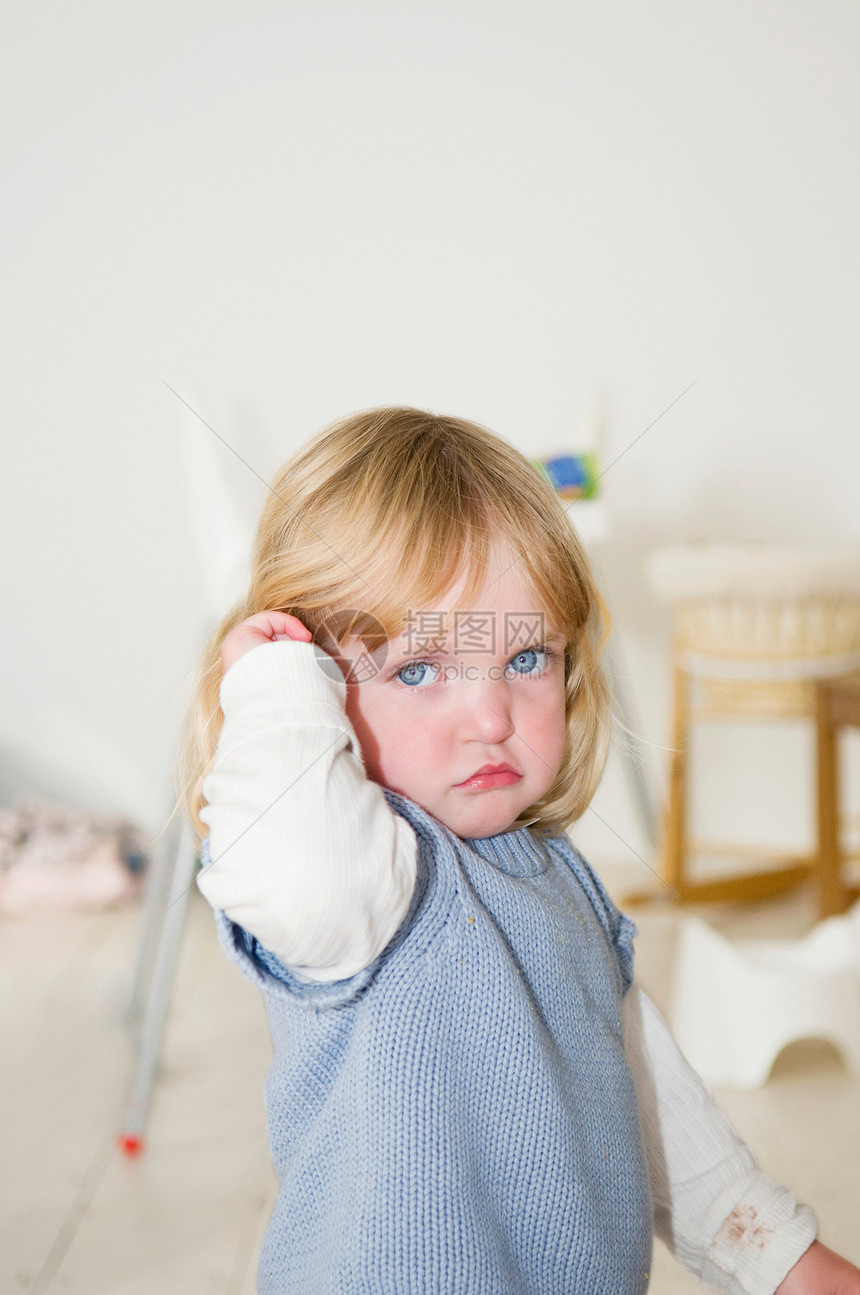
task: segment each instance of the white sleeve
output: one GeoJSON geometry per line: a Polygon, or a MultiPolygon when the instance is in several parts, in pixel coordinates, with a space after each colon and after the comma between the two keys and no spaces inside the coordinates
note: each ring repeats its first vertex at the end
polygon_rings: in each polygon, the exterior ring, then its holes
{"type": "Polygon", "coordinates": [[[816,1237],[816,1218],[808,1207],[799,1207],[793,1195],[760,1170],[752,1153],[718,1109],[708,1089],[686,1061],[654,1003],[634,984],[625,996],[623,1012],[627,1056],[635,1082],[654,1206],[655,1231],[679,1260],[703,1282],[731,1295],[770,1295],[816,1237]]]}
{"type": "Polygon", "coordinates": [[[256,647],[240,658],[223,677],[220,695],[224,719],[213,768],[204,781],[202,819],[208,827],[211,864],[200,873],[197,884],[209,903],[255,936],[299,977],[311,981],[331,981],[351,976],[370,964],[392,938],[408,911],[416,879],[417,840],[410,825],[391,810],[380,787],[366,777],[357,740],[344,711],[345,684],[322,669],[313,644],[279,641],[256,647]]]}

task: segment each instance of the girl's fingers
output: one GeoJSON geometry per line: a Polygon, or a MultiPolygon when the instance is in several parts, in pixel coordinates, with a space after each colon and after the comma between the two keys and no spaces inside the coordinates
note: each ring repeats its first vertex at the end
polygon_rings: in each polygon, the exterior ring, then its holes
{"type": "Polygon", "coordinates": [[[252,616],[240,623],[232,633],[247,632],[256,635],[261,634],[268,640],[288,638],[299,641],[311,641],[312,634],[296,616],[278,611],[263,611],[252,616]]]}
{"type": "Polygon", "coordinates": [[[264,643],[282,640],[289,640],[310,642],[312,638],[311,632],[297,617],[278,611],[263,611],[245,619],[226,636],[222,644],[221,655],[222,673],[226,673],[232,664],[247,652],[264,643]]]}

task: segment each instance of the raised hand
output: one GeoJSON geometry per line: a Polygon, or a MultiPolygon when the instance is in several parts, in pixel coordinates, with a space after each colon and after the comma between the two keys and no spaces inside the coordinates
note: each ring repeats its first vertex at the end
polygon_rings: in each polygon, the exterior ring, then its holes
{"type": "Polygon", "coordinates": [[[306,642],[312,641],[312,634],[296,616],[278,611],[264,611],[247,618],[234,628],[223,640],[221,652],[222,673],[226,674],[229,669],[239,658],[261,644],[285,639],[306,642]]]}

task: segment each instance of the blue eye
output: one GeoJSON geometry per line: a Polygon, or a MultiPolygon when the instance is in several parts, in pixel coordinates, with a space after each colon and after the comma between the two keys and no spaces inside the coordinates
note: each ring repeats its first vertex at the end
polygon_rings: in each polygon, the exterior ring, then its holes
{"type": "Polygon", "coordinates": [[[507,672],[521,675],[538,674],[545,668],[547,660],[547,653],[542,649],[529,649],[516,654],[511,660],[507,668],[507,672]]]}
{"type": "Polygon", "coordinates": [[[439,674],[439,666],[423,661],[414,661],[407,664],[397,672],[396,677],[401,683],[413,688],[423,687],[435,682],[439,674]]]}

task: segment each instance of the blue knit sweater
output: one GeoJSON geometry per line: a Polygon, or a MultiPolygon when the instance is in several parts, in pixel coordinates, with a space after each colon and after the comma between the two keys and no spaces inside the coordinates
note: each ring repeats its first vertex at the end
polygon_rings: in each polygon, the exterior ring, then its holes
{"type": "Polygon", "coordinates": [[[250,935],[220,912],[217,917],[223,945],[264,994],[275,1052],[266,1083],[268,1131],[280,1189],[263,1246],[258,1275],[258,1295],[632,1295],[647,1290],[651,1251],[651,1207],[633,1083],[625,1059],[619,1003],[632,978],[632,925],[612,904],[602,886],[565,837],[542,840],[524,829],[473,842],[460,840],[410,801],[386,791],[391,807],[410,822],[418,838],[418,882],[408,919],[374,964],[347,980],[320,985],[300,981],[250,935]]]}

